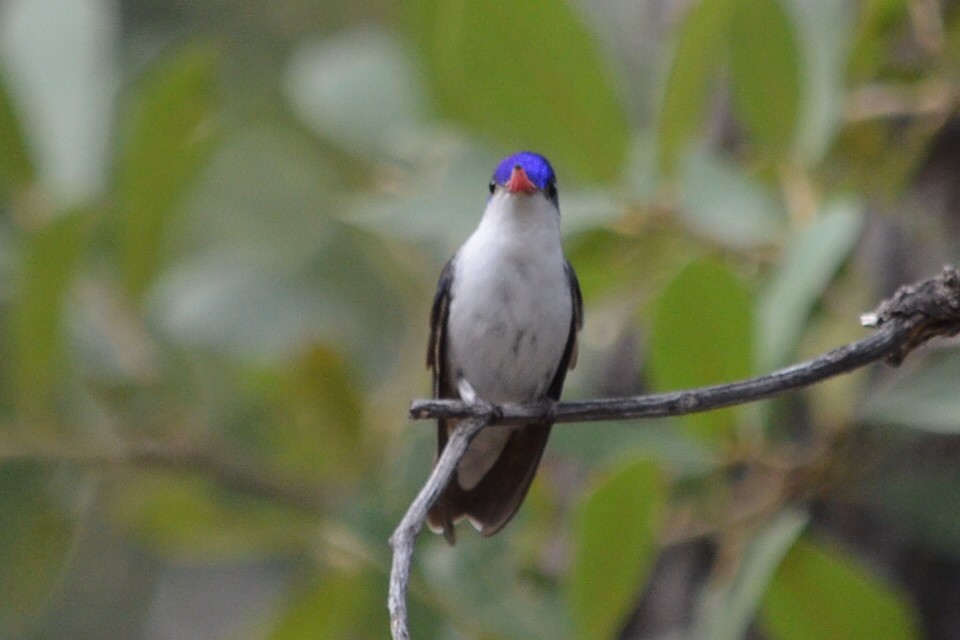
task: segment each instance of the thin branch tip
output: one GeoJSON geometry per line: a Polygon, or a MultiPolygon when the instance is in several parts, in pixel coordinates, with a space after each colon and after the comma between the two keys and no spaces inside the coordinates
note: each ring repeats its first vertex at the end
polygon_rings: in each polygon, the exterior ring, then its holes
{"type": "Polygon", "coordinates": [[[890,297],[885,300],[869,315],[876,318],[876,328],[898,321],[904,328],[905,337],[901,345],[886,358],[888,364],[898,367],[909,353],[932,338],[937,336],[950,337],[960,333],[960,273],[952,265],[945,265],[937,276],[917,283],[902,286],[890,297]]]}

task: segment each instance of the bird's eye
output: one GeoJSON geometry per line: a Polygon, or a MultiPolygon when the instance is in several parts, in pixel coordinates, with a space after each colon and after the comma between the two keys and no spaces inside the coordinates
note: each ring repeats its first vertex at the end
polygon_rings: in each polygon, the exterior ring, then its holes
{"type": "Polygon", "coordinates": [[[495,180],[491,180],[489,184],[489,190],[490,194],[493,194],[495,190],[496,186],[496,184],[495,180]]]}

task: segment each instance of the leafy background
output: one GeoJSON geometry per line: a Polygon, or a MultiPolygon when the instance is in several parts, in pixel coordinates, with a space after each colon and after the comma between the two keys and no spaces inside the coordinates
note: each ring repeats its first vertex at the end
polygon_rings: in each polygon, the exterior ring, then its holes
{"type": "MultiPolygon", "coordinates": [[[[478,222],[490,169],[504,153],[529,147],[549,155],[559,171],[567,253],[580,274],[588,311],[579,368],[568,378],[568,399],[672,389],[757,374],[866,335],[856,319],[899,285],[931,274],[958,255],[960,132],[956,119],[960,18],[956,3],[931,0],[640,0],[492,2],[346,0],[3,0],[0,9],[0,638],[44,638],[384,638],[387,536],[426,476],[433,454],[433,427],[405,420],[407,403],[430,389],[423,361],[428,307],[440,265],[478,222]]],[[[558,427],[527,503],[506,532],[486,541],[465,531],[455,549],[429,534],[419,541],[411,597],[414,634],[422,638],[904,639],[960,637],[960,439],[960,355],[938,342],[896,370],[878,366],[775,401],[677,420],[558,427]]]]}

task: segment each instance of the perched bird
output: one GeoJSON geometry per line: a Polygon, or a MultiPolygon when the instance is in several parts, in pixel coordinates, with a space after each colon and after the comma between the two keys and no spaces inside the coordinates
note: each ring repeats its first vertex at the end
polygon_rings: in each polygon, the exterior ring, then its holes
{"type": "MultiPolygon", "coordinates": [[[[427,364],[433,370],[434,391],[437,398],[460,398],[467,402],[522,403],[559,399],[567,371],[577,360],[577,333],[582,324],[582,300],[577,277],[562,253],[557,185],[554,171],[544,156],[522,151],[502,160],[492,175],[486,208],[478,227],[442,270],[432,309],[427,364]]],[[[550,433],[551,424],[538,424],[486,427],[474,438],[450,483],[429,512],[428,526],[454,544],[454,524],[465,517],[485,536],[491,536],[505,526],[519,508],[531,484],[550,433]]],[[[438,422],[438,457],[457,421],[442,418],[438,422]]]]}

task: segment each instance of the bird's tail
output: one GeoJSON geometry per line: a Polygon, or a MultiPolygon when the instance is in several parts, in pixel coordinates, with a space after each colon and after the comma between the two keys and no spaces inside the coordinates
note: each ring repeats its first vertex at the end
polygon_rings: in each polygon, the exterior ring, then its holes
{"type": "MultiPolygon", "coordinates": [[[[477,451],[482,444],[474,441],[450,482],[429,512],[428,525],[434,532],[443,533],[450,545],[455,543],[454,524],[465,517],[485,536],[491,536],[504,527],[516,513],[523,501],[534,477],[550,434],[551,425],[534,423],[517,427],[489,426],[484,429],[511,429],[505,443],[495,451],[477,451]],[[465,478],[464,464],[471,455],[475,457],[492,456],[484,466],[485,471],[479,479],[465,478]],[[464,486],[465,479],[469,487],[464,486]]],[[[455,421],[438,420],[438,457],[446,444],[448,432],[455,426],[455,421]]]]}

